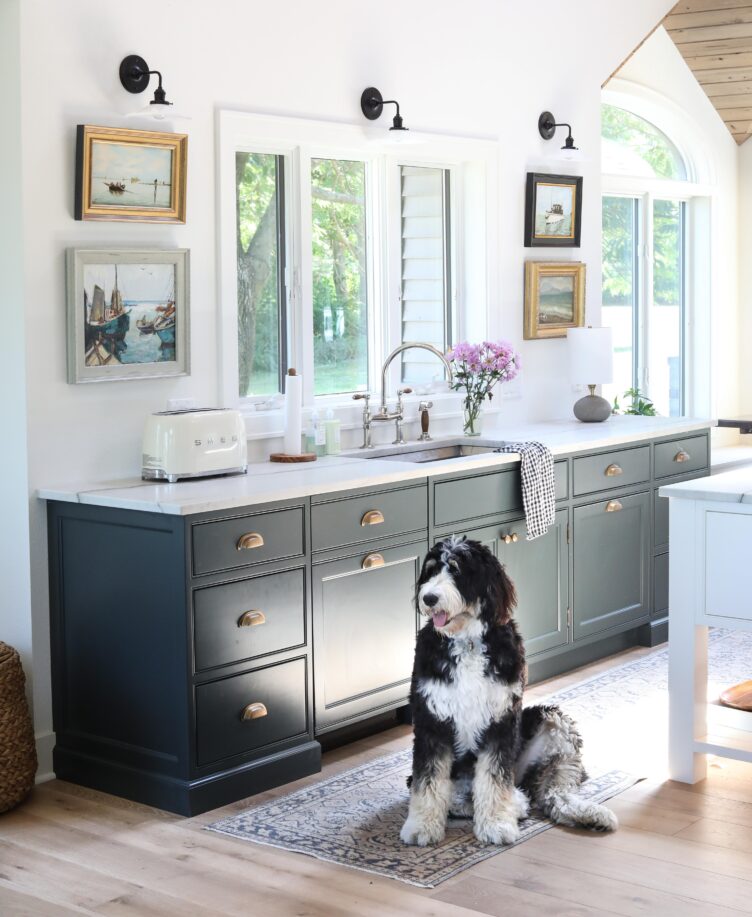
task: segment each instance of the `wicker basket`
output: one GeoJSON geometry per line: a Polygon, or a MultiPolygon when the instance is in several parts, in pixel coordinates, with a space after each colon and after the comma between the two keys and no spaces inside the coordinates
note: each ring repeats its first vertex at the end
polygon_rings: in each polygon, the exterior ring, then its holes
{"type": "Polygon", "coordinates": [[[0,641],[0,813],[17,806],[27,795],[33,786],[37,765],[37,759],[33,728],[25,694],[25,679],[18,651],[0,641]]]}

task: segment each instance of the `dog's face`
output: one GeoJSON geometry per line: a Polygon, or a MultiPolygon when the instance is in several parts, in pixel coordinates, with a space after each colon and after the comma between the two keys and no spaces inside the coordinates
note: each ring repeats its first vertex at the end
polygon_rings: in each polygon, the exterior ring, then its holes
{"type": "Polygon", "coordinates": [[[436,544],[426,556],[417,586],[416,600],[418,611],[431,619],[434,627],[441,635],[452,636],[459,634],[474,622],[480,620],[488,626],[506,623],[516,602],[514,587],[506,575],[501,565],[488,548],[479,542],[453,536],[436,544]]]}

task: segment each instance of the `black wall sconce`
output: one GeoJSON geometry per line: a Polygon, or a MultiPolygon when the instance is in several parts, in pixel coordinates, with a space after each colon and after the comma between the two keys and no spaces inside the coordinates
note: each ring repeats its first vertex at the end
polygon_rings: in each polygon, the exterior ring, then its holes
{"type": "Polygon", "coordinates": [[[574,145],[571,126],[567,123],[563,122],[556,122],[552,113],[548,111],[543,111],[539,117],[538,122],[538,129],[542,139],[549,140],[553,138],[556,130],[559,126],[565,126],[568,130],[568,135],[565,141],[564,145],[561,149],[565,151],[575,151],[579,149],[574,145]]]}
{"type": "Polygon", "coordinates": [[[361,98],[361,109],[365,117],[369,120],[376,120],[382,115],[384,104],[394,104],[396,107],[396,113],[393,118],[392,127],[389,128],[390,131],[406,131],[410,129],[404,127],[403,120],[400,113],[399,103],[395,100],[384,100],[380,91],[372,86],[363,91],[361,98]]]}
{"type": "Polygon", "coordinates": [[[119,72],[120,82],[127,91],[134,94],[138,94],[145,91],[149,85],[151,75],[158,75],[158,85],[154,92],[154,97],[145,108],[140,110],[137,114],[144,114],[160,120],[169,116],[172,103],[167,100],[165,91],[162,84],[162,76],[159,70],[150,70],[145,60],[138,55],[128,55],[120,63],[119,72]]]}

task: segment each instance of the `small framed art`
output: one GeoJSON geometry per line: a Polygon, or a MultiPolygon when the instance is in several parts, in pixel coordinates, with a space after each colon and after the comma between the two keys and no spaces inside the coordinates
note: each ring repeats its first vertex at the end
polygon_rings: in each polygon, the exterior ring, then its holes
{"type": "Polygon", "coordinates": [[[524,339],[528,340],[566,336],[567,329],[584,326],[586,265],[581,262],[552,262],[526,261],[525,270],[524,339]]]}
{"type": "Polygon", "coordinates": [[[77,137],[74,216],[78,220],[125,221],[184,223],[186,210],[187,135],[171,133],[80,125],[77,129],[77,137]]]}
{"type": "Polygon", "coordinates": [[[189,373],[189,250],[139,250],[69,249],[67,254],[68,360],[68,382],[81,383],[185,375],[189,373]]]}
{"type": "Polygon", "coordinates": [[[580,247],[581,227],[582,190],[583,180],[581,176],[552,175],[540,173],[527,173],[524,246],[529,247],[545,246],[554,247],[580,247]]]}

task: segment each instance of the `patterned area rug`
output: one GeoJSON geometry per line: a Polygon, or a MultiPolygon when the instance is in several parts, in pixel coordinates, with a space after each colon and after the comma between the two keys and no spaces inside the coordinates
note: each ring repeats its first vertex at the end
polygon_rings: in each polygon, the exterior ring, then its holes
{"type": "MultiPolygon", "coordinates": [[[[425,848],[403,846],[398,834],[407,813],[408,795],[405,780],[411,769],[411,749],[380,758],[208,826],[210,830],[257,843],[287,849],[423,887],[434,887],[462,870],[509,848],[481,845],[474,839],[470,820],[451,820],[443,843],[425,848]]],[[[664,649],[638,660],[615,668],[549,696],[577,719],[592,753],[587,758],[591,779],[583,786],[583,794],[599,803],[620,793],[641,779],[623,770],[608,770],[617,762],[621,768],[632,751],[637,750],[630,763],[634,773],[645,773],[645,760],[640,761],[639,750],[666,743],[665,720],[668,652],[664,649]],[[612,725],[616,720],[622,743],[615,741],[612,725]]],[[[752,666],[752,634],[715,631],[710,634],[709,659],[710,681],[725,686],[748,677],[752,666]]],[[[549,821],[534,814],[522,823],[520,844],[553,826],[549,821]]]]}

